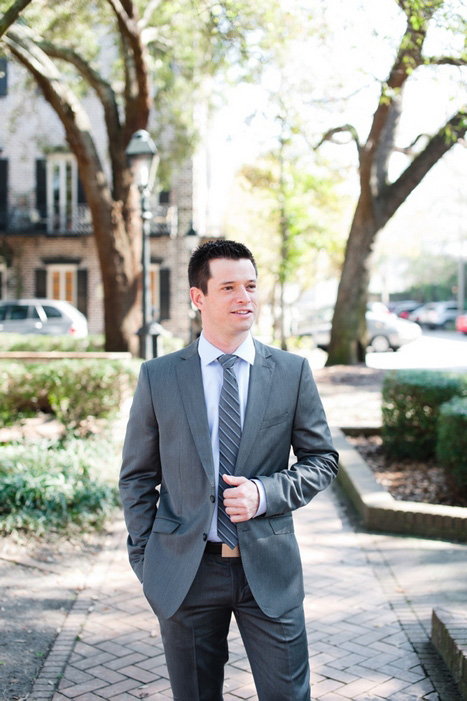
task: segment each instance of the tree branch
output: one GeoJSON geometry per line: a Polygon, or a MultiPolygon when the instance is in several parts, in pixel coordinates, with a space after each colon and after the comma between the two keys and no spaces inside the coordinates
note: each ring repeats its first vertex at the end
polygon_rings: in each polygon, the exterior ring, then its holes
{"type": "Polygon", "coordinates": [[[326,141],[330,141],[334,143],[339,143],[333,140],[333,135],[340,133],[349,133],[356,144],[358,152],[360,152],[360,144],[358,134],[356,129],[353,125],[347,124],[342,126],[333,128],[327,131],[323,136],[318,144],[313,148],[316,150],[326,141]]]}
{"type": "Polygon", "coordinates": [[[127,36],[131,38],[138,35],[139,31],[136,22],[135,22],[133,14],[130,15],[125,8],[120,0],[107,0],[115,14],[118,20],[118,21],[122,23],[122,28],[127,36]]]}
{"type": "Polygon", "coordinates": [[[124,144],[128,143],[134,131],[147,127],[151,105],[149,89],[149,77],[146,56],[146,50],[144,46],[138,24],[138,16],[136,6],[132,0],[107,0],[116,15],[123,43],[123,56],[125,68],[125,123],[123,131],[124,144]]]}
{"type": "Polygon", "coordinates": [[[401,153],[410,156],[414,156],[418,153],[413,150],[419,140],[424,139],[422,138],[430,139],[431,135],[423,133],[417,136],[408,146],[404,147],[400,147],[394,146],[394,152],[401,153]]]}
{"type": "Polygon", "coordinates": [[[424,57],[424,64],[429,65],[444,65],[463,66],[467,66],[467,59],[464,57],[457,58],[455,57],[441,56],[439,57],[433,56],[429,57],[424,57]]]}
{"type": "Polygon", "coordinates": [[[122,190],[123,184],[118,180],[125,168],[124,157],[124,149],[121,142],[122,136],[118,107],[114,91],[109,83],[86,61],[75,51],[66,47],[60,47],[44,40],[36,41],[36,45],[40,48],[50,57],[65,61],[73,65],[89,85],[93,88],[102,104],[109,142],[109,153],[112,166],[114,195],[115,199],[122,199],[123,194],[122,190]]]}
{"type": "Polygon", "coordinates": [[[95,91],[103,105],[107,115],[107,111],[112,119],[111,124],[106,125],[111,127],[113,131],[120,126],[115,94],[110,84],[86,61],[75,51],[66,47],[61,47],[44,40],[40,40],[35,43],[41,49],[50,57],[65,61],[75,66],[75,67],[81,75],[95,91]]]}
{"type": "Polygon", "coordinates": [[[0,18],[0,38],[16,20],[19,16],[22,11],[30,4],[32,0],[16,0],[9,8],[0,18]]]}
{"type": "Polygon", "coordinates": [[[436,135],[431,138],[424,150],[419,153],[395,182],[387,186],[378,198],[379,214],[382,218],[382,227],[389,220],[433,166],[453,145],[462,140],[467,131],[467,106],[457,112],[436,135]]]}
{"type": "Polygon", "coordinates": [[[150,20],[151,16],[156,9],[161,5],[163,0],[150,0],[147,4],[142,18],[139,23],[140,28],[143,29],[147,27],[150,20]]]}
{"type": "MultiPolygon", "coordinates": [[[[60,119],[66,132],[66,137],[71,149],[75,154],[79,163],[87,165],[86,172],[79,171],[84,184],[89,184],[86,195],[91,191],[90,181],[99,183],[96,188],[102,195],[106,189],[106,180],[97,150],[91,135],[91,126],[87,115],[80,103],[70,88],[62,82],[60,73],[55,65],[46,54],[35,42],[37,38],[31,29],[23,25],[15,25],[10,28],[4,37],[5,42],[21,64],[31,73],[44,95],[60,119]]],[[[111,200],[110,191],[107,195],[109,203],[111,200]]]]}

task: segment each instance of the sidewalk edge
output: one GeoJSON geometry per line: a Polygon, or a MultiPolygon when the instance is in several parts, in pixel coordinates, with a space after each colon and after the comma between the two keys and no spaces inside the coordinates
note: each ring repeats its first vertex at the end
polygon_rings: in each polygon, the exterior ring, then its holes
{"type": "Polygon", "coordinates": [[[347,441],[342,431],[334,426],[332,430],[333,442],[340,455],[338,482],[351,501],[367,528],[379,531],[467,542],[467,508],[396,500],[376,480],[372,471],[360,455],[347,441]]]}
{"type": "Polygon", "coordinates": [[[122,530],[121,519],[117,513],[109,525],[109,531],[92,567],[83,584],[82,589],[77,591],[76,599],[67,615],[62,627],[56,637],[34,682],[28,701],[49,701],[53,698],[78,638],[94,605],[93,593],[99,590],[105,575],[111,564],[116,552],[121,545],[122,539],[122,530]]]}

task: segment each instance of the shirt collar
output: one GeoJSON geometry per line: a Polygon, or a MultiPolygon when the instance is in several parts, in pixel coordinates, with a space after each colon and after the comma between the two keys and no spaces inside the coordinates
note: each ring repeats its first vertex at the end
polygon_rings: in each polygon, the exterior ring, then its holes
{"type": "MultiPolygon", "coordinates": [[[[203,365],[208,365],[224,353],[208,341],[202,332],[199,339],[198,352],[203,365]]],[[[255,348],[252,336],[250,333],[242,343],[242,344],[232,353],[252,365],[254,364],[255,354],[255,348]]]]}

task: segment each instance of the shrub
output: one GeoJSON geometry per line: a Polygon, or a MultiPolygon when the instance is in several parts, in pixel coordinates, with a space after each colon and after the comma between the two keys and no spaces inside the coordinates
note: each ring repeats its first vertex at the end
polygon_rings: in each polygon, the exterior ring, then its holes
{"type": "Polygon", "coordinates": [[[386,375],[383,385],[383,403],[382,407],[383,421],[382,437],[385,447],[389,453],[401,457],[409,456],[422,459],[432,456],[435,452],[437,419],[441,405],[456,395],[467,395],[467,376],[463,374],[424,370],[402,370],[386,375]]]}
{"type": "Polygon", "coordinates": [[[467,486],[467,397],[456,397],[443,404],[440,409],[437,434],[436,453],[438,462],[451,472],[460,486],[467,486]]]}
{"type": "Polygon", "coordinates": [[[23,364],[6,361],[0,362],[0,421],[3,425],[15,422],[24,416],[32,415],[40,411],[53,412],[66,427],[72,429],[89,416],[100,418],[108,417],[117,413],[125,397],[135,386],[139,365],[139,361],[73,360],[56,360],[46,363],[29,363],[23,364]]]}
{"type": "Polygon", "coordinates": [[[80,352],[100,352],[104,351],[104,335],[91,335],[85,338],[75,338],[72,336],[57,336],[37,334],[26,334],[0,333],[0,352],[29,351],[34,351],[47,352],[52,351],[67,352],[71,351],[80,352]]]}
{"type": "Polygon", "coordinates": [[[0,447],[0,533],[5,535],[17,531],[29,532],[39,536],[52,531],[60,532],[101,527],[118,502],[117,488],[97,477],[117,459],[115,448],[103,440],[82,440],[75,439],[62,443],[46,441],[23,444],[11,444],[0,447]]]}

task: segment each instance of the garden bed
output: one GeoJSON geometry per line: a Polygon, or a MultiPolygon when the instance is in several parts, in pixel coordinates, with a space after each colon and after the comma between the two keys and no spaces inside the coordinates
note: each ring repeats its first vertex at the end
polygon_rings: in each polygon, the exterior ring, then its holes
{"type": "Polygon", "coordinates": [[[374,474],[376,479],[395,499],[407,501],[454,506],[467,507],[467,494],[458,487],[449,472],[436,463],[436,459],[429,459],[422,461],[418,461],[408,458],[394,458],[387,455],[380,435],[346,435],[347,440],[359,453],[364,459],[374,474]]]}

